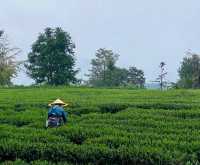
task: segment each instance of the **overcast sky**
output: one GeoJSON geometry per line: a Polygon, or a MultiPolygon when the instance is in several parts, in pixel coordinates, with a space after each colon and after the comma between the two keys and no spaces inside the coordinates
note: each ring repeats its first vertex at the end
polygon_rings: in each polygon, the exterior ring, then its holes
{"type": "MultiPolygon", "coordinates": [[[[144,70],[147,81],[153,80],[157,77],[159,61],[166,61],[168,73],[167,79],[170,81],[175,81],[178,79],[177,70],[183,57],[185,56],[185,52],[189,49],[196,53],[200,53],[200,0],[1,0],[0,13],[0,28],[6,31],[12,45],[21,48],[22,52],[17,58],[21,60],[27,59],[27,55],[31,48],[31,44],[35,41],[39,33],[43,31],[45,27],[61,27],[71,34],[72,38],[76,45],[76,51],[77,67],[82,69],[78,77],[83,77],[90,67],[90,60],[94,57],[95,51],[99,48],[106,48],[111,49],[115,52],[121,54],[117,65],[121,67],[135,66],[144,70]]],[[[32,80],[22,73],[13,81],[18,84],[31,84],[32,80]]]]}

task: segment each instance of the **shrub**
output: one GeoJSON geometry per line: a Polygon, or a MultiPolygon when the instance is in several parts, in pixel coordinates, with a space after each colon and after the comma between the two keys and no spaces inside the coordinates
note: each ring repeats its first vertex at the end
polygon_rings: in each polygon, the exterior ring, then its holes
{"type": "Polygon", "coordinates": [[[55,165],[80,164],[84,165],[89,164],[112,164],[116,165],[121,164],[154,165],[177,165],[194,164],[198,165],[200,161],[200,141],[200,124],[199,120],[200,114],[199,91],[167,91],[163,92],[157,91],[133,90],[72,88],[54,88],[42,88],[4,89],[0,89],[0,112],[0,162],[6,164],[10,164],[55,165]],[[66,107],[66,111],[69,112],[68,121],[66,125],[53,129],[45,129],[44,127],[47,114],[46,104],[53,98],[59,96],[71,103],[69,107],[66,107]]]}
{"type": "Polygon", "coordinates": [[[115,113],[126,109],[127,107],[128,109],[128,104],[119,104],[111,103],[109,104],[105,104],[99,105],[100,111],[103,113],[115,113]]]}
{"type": "Polygon", "coordinates": [[[20,103],[16,104],[15,103],[14,110],[18,112],[25,111],[26,109],[24,104],[20,103]]]}
{"type": "Polygon", "coordinates": [[[80,116],[83,114],[86,114],[94,112],[100,112],[100,108],[96,107],[79,107],[77,108],[70,108],[66,109],[66,111],[72,114],[74,114],[80,116]]]}

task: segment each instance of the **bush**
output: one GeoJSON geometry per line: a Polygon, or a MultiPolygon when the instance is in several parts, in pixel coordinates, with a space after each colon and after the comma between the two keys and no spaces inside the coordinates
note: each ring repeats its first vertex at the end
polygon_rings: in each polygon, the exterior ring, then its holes
{"type": "Polygon", "coordinates": [[[0,112],[0,162],[4,164],[10,164],[55,165],[80,164],[84,165],[89,164],[112,164],[116,165],[121,164],[154,165],[174,165],[199,164],[200,160],[200,141],[200,124],[199,120],[200,114],[200,106],[199,99],[200,91],[173,91],[173,90],[162,92],[158,91],[132,90],[81,88],[56,88],[40,87],[42,88],[6,89],[0,89],[0,112]],[[61,97],[67,102],[71,103],[69,107],[66,107],[66,111],[69,112],[67,125],[53,129],[45,129],[44,127],[47,115],[47,109],[46,105],[52,98],[61,97]]]}
{"type": "Polygon", "coordinates": [[[14,110],[18,112],[25,111],[26,109],[24,104],[20,103],[16,104],[15,103],[14,110]]]}
{"type": "Polygon", "coordinates": [[[195,107],[189,104],[172,104],[158,103],[154,104],[156,103],[149,104],[143,103],[145,104],[136,104],[134,105],[133,103],[132,107],[135,107],[145,109],[162,109],[171,110],[169,109],[174,110],[189,109],[195,108],[195,107]]]}
{"type": "Polygon", "coordinates": [[[0,163],[2,165],[27,165],[29,164],[19,159],[18,159],[14,161],[6,161],[2,163],[0,163]]]}
{"type": "Polygon", "coordinates": [[[104,113],[115,113],[126,109],[127,107],[128,109],[128,104],[119,104],[111,103],[109,104],[103,104],[99,106],[101,112],[104,113]]]}
{"type": "Polygon", "coordinates": [[[80,107],[76,108],[68,108],[65,110],[71,114],[74,114],[80,116],[83,114],[93,113],[94,112],[100,112],[100,108],[96,107],[80,107]]]}

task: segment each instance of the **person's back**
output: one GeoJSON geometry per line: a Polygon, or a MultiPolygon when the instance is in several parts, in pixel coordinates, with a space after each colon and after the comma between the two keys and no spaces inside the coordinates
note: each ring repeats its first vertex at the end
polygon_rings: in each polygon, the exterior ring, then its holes
{"type": "Polygon", "coordinates": [[[65,103],[62,100],[58,99],[56,100],[52,103],[48,105],[51,106],[51,107],[48,112],[48,119],[46,123],[46,127],[55,127],[61,125],[62,121],[65,123],[67,122],[67,114],[64,110],[63,107],[69,105],[65,103]]]}
{"type": "Polygon", "coordinates": [[[53,116],[56,117],[62,118],[64,123],[66,123],[66,114],[63,108],[64,107],[62,107],[58,105],[55,105],[51,107],[48,113],[48,118],[53,116]]]}

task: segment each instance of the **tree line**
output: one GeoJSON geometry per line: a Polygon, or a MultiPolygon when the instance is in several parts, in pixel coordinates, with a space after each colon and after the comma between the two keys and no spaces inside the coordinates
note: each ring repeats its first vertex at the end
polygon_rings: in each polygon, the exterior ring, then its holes
{"type": "Polygon", "coordinates": [[[118,59],[119,55],[114,53],[112,50],[108,50],[104,48],[99,48],[101,49],[98,49],[95,55],[95,58],[91,60],[91,65],[90,74],[86,75],[89,77],[88,85],[97,86],[105,86],[109,87],[114,86],[124,86],[131,85],[137,87],[143,88],[144,86],[145,81],[144,72],[141,70],[133,66],[131,66],[127,69],[128,68],[121,68],[116,66],[116,63],[118,59]]]}
{"type": "MultiPolygon", "coordinates": [[[[13,48],[9,43],[6,36],[3,31],[0,31],[0,85],[12,85],[11,79],[16,76],[19,69],[20,69],[20,65],[25,67],[27,75],[34,80],[36,84],[61,85],[80,84],[82,80],[75,78],[79,70],[75,68],[76,63],[75,52],[75,45],[69,33],[58,27],[56,29],[47,27],[41,34],[40,32],[36,41],[31,45],[31,50],[28,54],[28,59],[24,62],[17,62],[15,58],[21,51],[17,48],[13,48]]],[[[145,80],[144,71],[134,66],[130,66],[126,68],[121,68],[116,65],[120,55],[108,49],[101,48],[96,51],[95,56],[91,61],[91,65],[88,75],[87,73],[88,80],[84,83],[89,86],[100,87],[107,87],[128,86],[138,88],[144,88],[145,84],[145,80]]],[[[200,88],[200,56],[193,53],[188,53],[181,63],[181,65],[178,71],[180,77],[179,81],[173,84],[174,87],[179,88],[200,88]]],[[[158,78],[158,81],[162,89],[164,86],[164,78],[167,73],[164,70],[165,62],[160,62],[161,73],[158,78]]]]}

